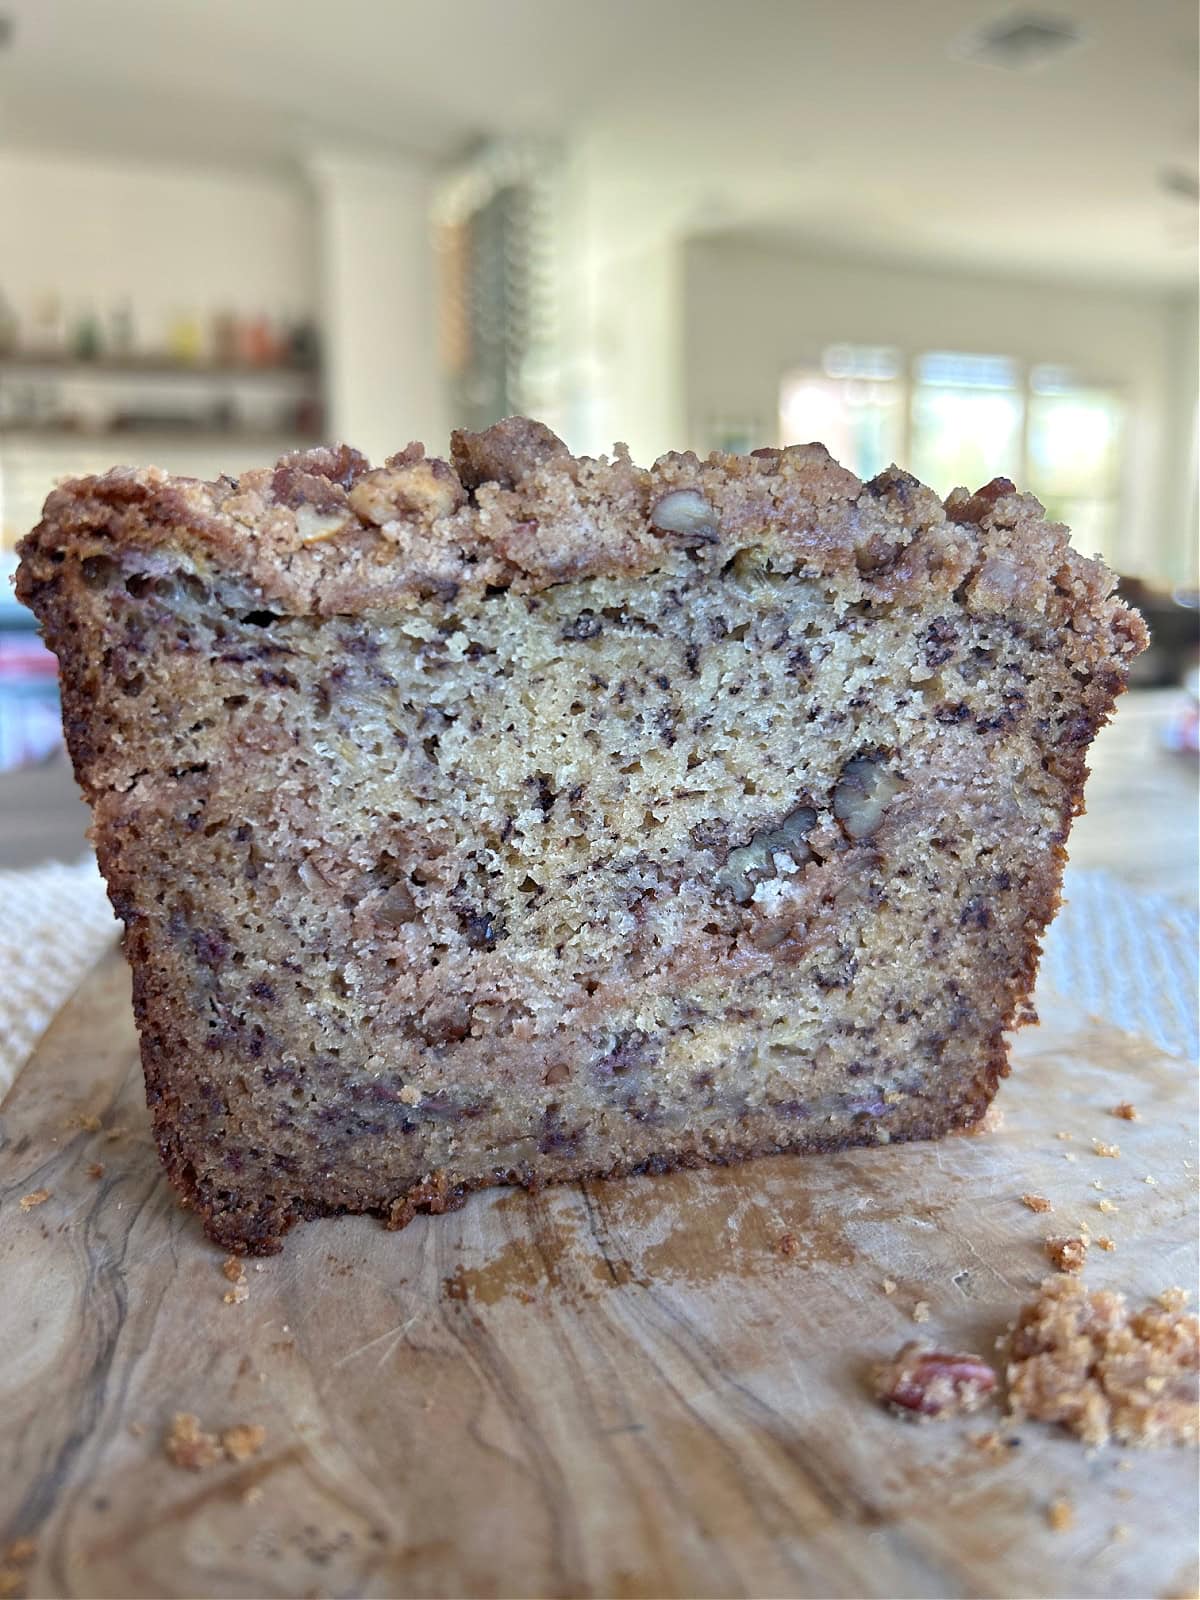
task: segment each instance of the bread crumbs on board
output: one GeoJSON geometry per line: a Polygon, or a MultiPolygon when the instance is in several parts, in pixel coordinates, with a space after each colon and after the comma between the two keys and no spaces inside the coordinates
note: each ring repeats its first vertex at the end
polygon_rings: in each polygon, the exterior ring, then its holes
{"type": "Polygon", "coordinates": [[[1140,1120],[1140,1115],[1136,1107],[1129,1102],[1120,1102],[1111,1109],[1111,1115],[1117,1118],[1133,1122],[1140,1120]]]}
{"type": "Polygon", "coordinates": [[[1056,1532],[1068,1531],[1073,1525],[1075,1518],[1072,1504],[1064,1498],[1060,1497],[1050,1503],[1047,1509],[1047,1520],[1052,1530],[1056,1532]]]}
{"type": "Polygon", "coordinates": [[[1022,1203],[1031,1211],[1038,1214],[1050,1213],[1053,1209],[1052,1203],[1045,1197],[1038,1194],[1026,1193],[1021,1196],[1022,1203]]]}
{"type": "Polygon", "coordinates": [[[232,1425],[218,1435],[201,1428],[198,1417],[189,1413],[177,1413],[164,1440],[164,1450],[173,1465],[189,1471],[201,1471],[213,1466],[222,1459],[237,1463],[245,1462],[260,1452],[266,1439],[266,1429],[260,1425],[243,1423],[232,1425]]]}
{"type": "Polygon", "coordinates": [[[924,1323],[929,1321],[931,1313],[929,1305],[925,1300],[920,1300],[915,1303],[912,1312],[912,1320],[917,1323],[924,1323]]]}
{"type": "Polygon", "coordinates": [[[200,1471],[215,1464],[221,1457],[220,1445],[216,1436],[203,1430],[194,1414],[178,1413],[174,1417],[164,1443],[165,1454],[174,1466],[190,1471],[200,1471]]]}
{"type": "Polygon", "coordinates": [[[1120,1149],[1118,1145],[1095,1138],[1092,1142],[1094,1153],[1100,1157],[1115,1159],[1120,1157],[1120,1149]]]}
{"type": "Polygon", "coordinates": [[[25,1194],[19,1201],[20,1208],[23,1212],[27,1212],[43,1204],[51,1198],[51,1191],[46,1188],[42,1188],[25,1194]]]}
{"type": "Polygon", "coordinates": [[[228,1460],[240,1463],[250,1459],[260,1452],[266,1439],[266,1431],[263,1426],[255,1424],[237,1424],[223,1431],[221,1435],[221,1445],[228,1460]]]}
{"type": "Polygon", "coordinates": [[[1082,1271],[1086,1261],[1088,1242],[1086,1238],[1078,1236],[1048,1236],[1044,1242],[1045,1253],[1057,1270],[1064,1273],[1077,1274],[1082,1271]]]}

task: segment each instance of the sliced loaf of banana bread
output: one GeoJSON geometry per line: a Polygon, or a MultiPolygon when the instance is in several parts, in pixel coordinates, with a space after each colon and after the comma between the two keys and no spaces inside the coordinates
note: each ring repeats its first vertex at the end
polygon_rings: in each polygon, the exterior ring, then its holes
{"type": "Polygon", "coordinates": [[[377,1212],[395,1224],[455,1205],[468,1190],[938,1135],[979,1119],[1006,1070],[1005,1030],[1027,1014],[1042,930],[1055,909],[1070,819],[1081,810],[1086,751],[1146,639],[1141,620],[1112,596],[1113,577],[1006,480],[941,500],[896,468],[864,485],[816,445],[737,456],[577,459],[540,424],[514,418],[478,435],[455,435],[449,464],[411,446],[375,470],[351,448],[315,449],[213,484],[126,468],[57,488],[23,547],[18,587],[60,660],[66,734],[131,964],[149,1102],[166,1171],[217,1240],[232,1250],[273,1251],[296,1219],[336,1211],[377,1212]]]}

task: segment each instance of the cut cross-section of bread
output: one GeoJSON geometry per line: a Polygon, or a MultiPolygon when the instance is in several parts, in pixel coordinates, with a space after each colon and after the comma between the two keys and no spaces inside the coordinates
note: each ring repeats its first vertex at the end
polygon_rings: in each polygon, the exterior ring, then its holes
{"type": "Polygon", "coordinates": [[[1004,479],[945,502],[895,468],[864,485],[817,445],[738,456],[577,459],[541,425],[518,419],[454,438],[451,465],[412,446],[376,470],[349,448],[314,450],[215,484],[123,468],[56,489],[22,551],[19,587],[60,659],[66,734],[114,905],[125,923],[149,1101],[166,1170],[223,1245],[268,1252],[297,1218],[341,1210],[379,1212],[397,1225],[487,1184],[540,1182],[941,1134],[980,1118],[1006,1069],[1005,1030],[1027,1014],[1042,930],[1055,909],[1070,819],[1080,810],[1087,747],[1146,640],[1142,621],[1112,596],[1113,577],[1004,479]]]}

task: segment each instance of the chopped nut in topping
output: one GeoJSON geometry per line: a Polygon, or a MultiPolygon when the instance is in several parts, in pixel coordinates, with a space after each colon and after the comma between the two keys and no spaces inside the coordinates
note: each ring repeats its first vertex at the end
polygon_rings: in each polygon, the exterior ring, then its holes
{"type": "Polygon", "coordinates": [[[347,525],[348,519],[344,510],[324,512],[309,504],[301,504],[295,511],[297,531],[301,544],[309,546],[332,539],[347,525]]]}
{"type": "Polygon", "coordinates": [[[221,1269],[225,1278],[232,1283],[244,1282],[246,1277],[246,1268],[242,1261],[237,1257],[232,1256],[225,1259],[222,1263],[221,1269]]]}
{"type": "Polygon", "coordinates": [[[881,758],[856,758],[847,763],[833,792],[832,809],[847,835],[854,840],[870,837],[878,828],[888,805],[903,787],[902,782],[882,766],[881,758]]]}
{"type": "Polygon", "coordinates": [[[699,491],[694,489],[682,489],[668,492],[656,502],[650,513],[650,525],[658,530],[673,534],[684,544],[702,544],[715,543],[719,535],[716,513],[711,505],[699,491]]]}
{"type": "Polygon", "coordinates": [[[1050,1212],[1053,1208],[1051,1202],[1045,1197],[1037,1194],[1027,1193],[1021,1196],[1022,1203],[1033,1212],[1041,1214],[1050,1212]]]}
{"type": "Polygon", "coordinates": [[[1082,1237],[1050,1236],[1045,1241],[1045,1251],[1050,1260],[1060,1272],[1076,1274],[1082,1271],[1085,1264],[1088,1246],[1088,1240],[1082,1237]]]}
{"type": "Polygon", "coordinates": [[[457,476],[446,463],[436,458],[423,458],[415,461],[386,466],[367,473],[355,483],[349,494],[349,502],[354,511],[366,521],[381,526],[409,515],[422,515],[431,521],[450,516],[466,502],[466,493],[457,476]]]}
{"type": "Polygon", "coordinates": [[[904,1345],[890,1362],[880,1365],[874,1373],[874,1392],[880,1401],[898,1413],[920,1420],[942,1419],[976,1410],[987,1401],[996,1385],[996,1373],[981,1357],[968,1353],[950,1353],[934,1350],[915,1341],[904,1345]]]}

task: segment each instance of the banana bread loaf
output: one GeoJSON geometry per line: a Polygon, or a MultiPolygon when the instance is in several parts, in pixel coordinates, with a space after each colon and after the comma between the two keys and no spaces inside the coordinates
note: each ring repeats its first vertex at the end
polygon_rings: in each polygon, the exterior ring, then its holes
{"type": "Polygon", "coordinates": [[[541,424],[513,418],[479,435],[455,435],[449,464],[412,445],[376,470],[346,446],[286,456],[275,467],[209,483],[124,468],[57,488],[23,547],[18,587],[60,660],[66,735],[113,903],[125,924],[149,1103],[167,1173],[222,1246],[268,1253],[297,1219],[337,1211],[376,1212],[397,1226],[488,1184],[530,1184],[940,1134],[979,1119],[1006,1070],[1005,1029],[1027,1016],[1042,930],[1055,909],[1070,819],[1081,810],[1086,750],[1147,639],[1140,618],[1112,597],[1113,577],[1005,479],[942,501],[894,467],[864,485],[816,445],[737,456],[577,459],[541,424]]]}

